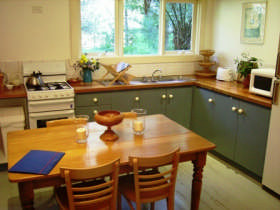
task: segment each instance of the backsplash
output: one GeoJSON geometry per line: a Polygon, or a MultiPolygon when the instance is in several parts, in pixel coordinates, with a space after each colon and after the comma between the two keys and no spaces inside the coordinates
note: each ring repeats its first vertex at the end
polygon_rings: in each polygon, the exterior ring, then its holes
{"type": "MultiPolygon", "coordinates": [[[[146,76],[151,76],[154,70],[158,69],[162,69],[162,75],[190,75],[194,74],[195,70],[200,68],[197,62],[190,62],[188,63],[166,63],[144,64],[131,64],[132,67],[129,69],[128,73],[137,77],[146,76]]],[[[19,79],[23,84],[23,76],[22,61],[9,61],[7,62],[0,62],[0,70],[7,75],[7,82],[14,81],[12,80],[19,79]]],[[[67,79],[77,77],[78,73],[72,68],[73,62],[67,59],[66,64],[66,71],[67,79]]],[[[106,69],[101,66],[99,70],[93,73],[93,78],[98,79],[102,77],[106,73],[106,69]]],[[[107,77],[110,79],[110,76],[107,77]]]]}
{"type": "Polygon", "coordinates": [[[6,82],[10,82],[14,80],[20,80],[21,85],[23,83],[23,79],[22,62],[20,61],[11,61],[7,62],[0,62],[0,70],[6,74],[7,78],[5,78],[6,82]]]}
{"type": "MultiPolygon", "coordinates": [[[[162,71],[162,75],[190,75],[194,74],[195,70],[199,69],[198,63],[196,62],[191,62],[187,63],[166,63],[146,64],[131,64],[132,67],[129,69],[127,73],[133,75],[137,77],[146,76],[151,76],[154,70],[159,69],[163,70],[162,71]]],[[[93,79],[98,79],[102,77],[106,72],[105,68],[101,66],[99,70],[94,72],[93,75],[93,79]]],[[[67,78],[70,78],[75,77],[75,73],[77,75],[75,71],[71,66],[71,62],[67,62],[67,78]]],[[[106,77],[110,79],[110,76],[106,77]]]]}

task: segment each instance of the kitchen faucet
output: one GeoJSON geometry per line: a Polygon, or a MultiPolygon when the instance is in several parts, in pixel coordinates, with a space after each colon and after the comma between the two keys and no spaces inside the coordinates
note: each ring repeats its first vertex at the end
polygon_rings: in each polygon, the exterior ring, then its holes
{"type": "Polygon", "coordinates": [[[153,71],[152,76],[152,81],[157,81],[161,79],[162,70],[161,69],[157,69],[153,71]],[[159,79],[155,80],[155,73],[158,73],[156,72],[160,72],[159,77],[159,79]]]}

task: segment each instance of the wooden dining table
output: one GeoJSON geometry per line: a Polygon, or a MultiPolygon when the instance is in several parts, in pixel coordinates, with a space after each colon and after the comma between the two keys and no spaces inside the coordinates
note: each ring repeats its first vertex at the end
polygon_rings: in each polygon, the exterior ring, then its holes
{"type": "Polygon", "coordinates": [[[103,141],[99,138],[106,128],[94,122],[88,123],[89,135],[87,139],[87,143],[80,144],[76,142],[76,125],[69,125],[46,128],[32,129],[20,131],[16,131],[8,133],[8,168],[10,168],[31,150],[41,150],[65,152],[63,157],[48,175],[42,175],[19,173],[8,173],[9,181],[18,183],[19,194],[21,203],[23,209],[33,209],[34,189],[63,184],[64,180],[60,176],[59,170],[61,166],[76,168],[81,168],[94,167],[119,157],[120,159],[120,174],[132,170],[129,166],[128,159],[129,155],[148,156],[153,156],[168,152],[177,147],[180,147],[180,162],[192,161],[193,165],[193,174],[191,198],[191,209],[198,209],[200,198],[202,182],[202,174],[206,161],[207,152],[215,148],[215,144],[208,141],[202,137],[187,129],[163,115],[159,114],[157,115],[149,115],[145,117],[145,133],[141,136],[133,135],[132,124],[132,119],[125,119],[119,124],[112,128],[120,138],[115,141],[103,141]]]}

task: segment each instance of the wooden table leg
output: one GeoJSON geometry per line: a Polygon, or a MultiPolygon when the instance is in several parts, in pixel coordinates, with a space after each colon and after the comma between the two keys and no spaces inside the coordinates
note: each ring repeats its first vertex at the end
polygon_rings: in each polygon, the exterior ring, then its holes
{"type": "Polygon", "coordinates": [[[197,154],[197,159],[193,161],[192,161],[194,169],[193,170],[192,190],[191,205],[191,210],[198,210],[199,208],[200,197],[202,184],[202,179],[203,167],[205,166],[206,162],[206,158],[207,152],[202,152],[197,154]]]}
{"type": "Polygon", "coordinates": [[[27,210],[32,209],[32,210],[34,209],[33,205],[34,195],[33,185],[32,182],[21,182],[23,183],[18,183],[18,186],[19,192],[22,208],[27,210]]]}

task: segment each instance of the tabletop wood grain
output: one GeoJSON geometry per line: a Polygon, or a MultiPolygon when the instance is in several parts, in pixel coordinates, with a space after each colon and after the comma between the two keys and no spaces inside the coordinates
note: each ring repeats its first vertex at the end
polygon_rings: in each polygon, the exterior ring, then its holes
{"type": "MultiPolygon", "coordinates": [[[[76,143],[76,139],[75,126],[71,125],[27,130],[11,132],[8,135],[8,167],[10,168],[26,154],[31,150],[45,150],[65,152],[66,154],[50,173],[48,176],[59,176],[59,170],[60,166],[71,167],[89,167],[104,163],[119,156],[122,165],[128,164],[128,156],[133,154],[144,155],[155,155],[163,152],[167,152],[179,146],[182,153],[192,153],[200,151],[207,151],[213,149],[215,145],[180,125],[169,119],[163,115],[152,115],[146,117],[146,129],[143,136],[134,136],[131,126],[131,119],[125,119],[121,124],[112,127],[119,137],[118,141],[110,142],[104,142],[98,138],[104,131],[106,127],[93,123],[89,123],[89,129],[90,133],[86,144],[80,144],[76,143]]],[[[41,179],[41,175],[13,173],[9,173],[9,180],[13,182],[20,182],[24,180],[28,180],[41,179]]]]}

